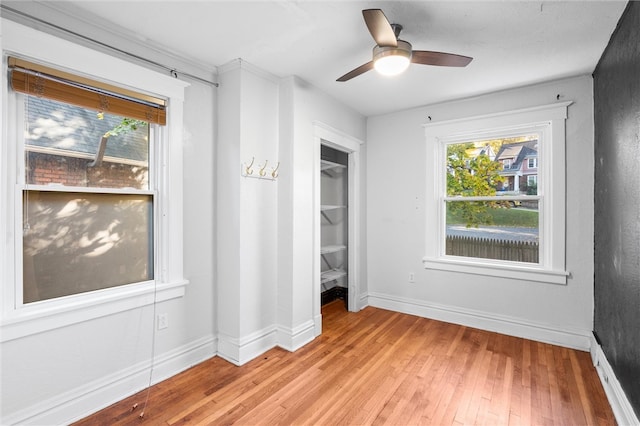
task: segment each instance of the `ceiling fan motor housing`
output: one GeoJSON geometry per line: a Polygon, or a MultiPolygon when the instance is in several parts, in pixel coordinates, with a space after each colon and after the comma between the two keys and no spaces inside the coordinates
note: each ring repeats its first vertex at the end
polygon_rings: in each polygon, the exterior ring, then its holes
{"type": "Polygon", "coordinates": [[[393,75],[406,69],[411,61],[412,51],[412,46],[410,43],[403,40],[397,40],[397,46],[375,46],[373,49],[373,58],[374,66],[378,72],[389,75],[393,75]],[[402,68],[399,72],[398,68],[402,68]]]}

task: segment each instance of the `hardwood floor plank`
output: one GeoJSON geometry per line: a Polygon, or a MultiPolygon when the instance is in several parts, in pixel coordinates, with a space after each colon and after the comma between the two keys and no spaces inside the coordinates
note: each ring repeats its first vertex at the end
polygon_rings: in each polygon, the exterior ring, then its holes
{"type": "Polygon", "coordinates": [[[294,353],[277,348],[240,367],[215,357],[151,388],[144,418],[139,418],[147,392],[143,391],[80,421],[76,425],[176,425],[180,424],[197,425],[477,425],[615,425],[614,417],[588,353],[379,309],[367,308],[357,313],[346,312],[342,300],[323,306],[323,335],[294,353]]]}

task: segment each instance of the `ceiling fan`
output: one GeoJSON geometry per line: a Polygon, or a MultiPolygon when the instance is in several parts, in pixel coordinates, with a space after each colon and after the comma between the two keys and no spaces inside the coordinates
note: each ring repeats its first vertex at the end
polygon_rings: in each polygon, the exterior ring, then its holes
{"type": "Polygon", "coordinates": [[[362,11],[364,19],[368,29],[377,45],[373,48],[373,59],[340,77],[335,81],[342,82],[347,81],[373,69],[384,75],[396,75],[407,69],[410,63],[429,65],[457,67],[463,67],[469,64],[473,58],[465,56],[440,52],[416,50],[412,50],[412,45],[408,42],[398,38],[403,27],[398,24],[390,24],[381,9],[367,9],[362,11]]]}

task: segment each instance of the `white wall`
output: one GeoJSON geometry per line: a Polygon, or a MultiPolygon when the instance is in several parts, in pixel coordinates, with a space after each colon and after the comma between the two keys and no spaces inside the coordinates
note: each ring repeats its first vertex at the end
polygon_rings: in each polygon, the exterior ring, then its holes
{"type": "Polygon", "coordinates": [[[373,305],[588,350],[592,327],[593,299],[593,113],[592,79],[589,75],[486,95],[460,101],[422,107],[402,112],[369,118],[367,129],[367,235],[369,303],[373,305]],[[425,170],[426,146],[423,125],[430,120],[441,121],[554,103],[559,95],[560,101],[572,100],[566,123],[567,191],[567,269],[571,274],[566,285],[547,284],[423,269],[422,263],[426,235],[424,211],[436,207],[425,204],[425,187],[432,183],[431,170],[425,170]],[[416,282],[411,285],[408,281],[409,272],[415,273],[416,282]]]}
{"type": "Polygon", "coordinates": [[[241,60],[237,60],[220,68],[220,86],[218,158],[216,171],[217,185],[217,266],[217,308],[219,339],[219,355],[236,364],[243,364],[276,344],[275,316],[278,243],[277,242],[278,182],[241,176],[241,165],[250,166],[253,158],[252,176],[258,176],[260,168],[267,160],[267,177],[280,160],[278,152],[278,82],[274,77],[241,60]]]}

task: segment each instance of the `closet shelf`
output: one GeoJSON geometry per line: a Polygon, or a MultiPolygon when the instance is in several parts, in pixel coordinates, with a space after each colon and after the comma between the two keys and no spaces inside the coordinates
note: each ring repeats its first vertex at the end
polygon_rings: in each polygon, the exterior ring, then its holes
{"type": "Polygon", "coordinates": [[[325,271],[321,273],[321,284],[324,284],[338,279],[343,277],[347,275],[347,272],[341,269],[335,268],[337,269],[333,269],[325,271]]]}
{"type": "Polygon", "coordinates": [[[321,205],[321,211],[327,211],[329,210],[342,209],[347,207],[343,205],[321,205]]]}
{"type": "Polygon", "coordinates": [[[346,166],[338,163],[333,162],[326,160],[321,160],[321,171],[337,168],[346,168],[346,166]]]}
{"type": "Polygon", "coordinates": [[[326,246],[322,246],[320,250],[320,254],[322,255],[341,251],[346,250],[346,246],[344,245],[328,245],[326,246]]]}

